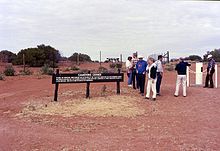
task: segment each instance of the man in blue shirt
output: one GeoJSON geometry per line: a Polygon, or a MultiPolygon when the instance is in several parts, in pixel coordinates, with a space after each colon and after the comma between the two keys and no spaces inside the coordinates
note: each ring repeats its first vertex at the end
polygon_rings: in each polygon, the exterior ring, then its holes
{"type": "Polygon", "coordinates": [[[208,55],[207,60],[208,58],[209,63],[208,61],[207,73],[206,80],[204,88],[210,87],[208,88],[214,88],[213,79],[213,75],[215,71],[215,61],[212,56],[213,55],[208,55]],[[209,83],[210,81],[210,85],[209,87],[209,83]]]}
{"type": "Polygon", "coordinates": [[[182,83],[183,91],[183,96],[186,97],[186,76],[187,66],[191,66],[192,65],[187,62],[186,61],[185,63],[183,58],[180,58],[180,60],[178,64],[177,64],[175,69],[177,72],[177,77],[176,86],[176,90],[174,96],[177,97],[178,97],[179,93],[179,87],[182,83]]]}
{"type": "Polygon", "coordinates": [[[144,57],[140,55],[139,54],[138,59],[139,59],[136,65],[137,78],[138,78],[139,87],[141,95],[144,96],[144,92],[145,82],[146,74],[147,62],[143,60],[144,57]]]}

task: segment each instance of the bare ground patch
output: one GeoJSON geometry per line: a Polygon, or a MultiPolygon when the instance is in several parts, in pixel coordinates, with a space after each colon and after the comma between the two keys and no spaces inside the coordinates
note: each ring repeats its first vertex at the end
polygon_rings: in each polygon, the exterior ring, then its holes
{"type": "Polygon", "coordinates": [[[80,116],[101,117],[134,117],[139,115],[143,115],[145,113],[145,109],[137,105],[136,98],[125,96],[119,96],[116,95],[112,96],[104,97],[100,97],[89,99],[76,99],[68,100],[64,102],[51,102],[45,105],[31,103],[26,106],[22,111],[21,115],[56,115],[65,117],[80,116]]]}

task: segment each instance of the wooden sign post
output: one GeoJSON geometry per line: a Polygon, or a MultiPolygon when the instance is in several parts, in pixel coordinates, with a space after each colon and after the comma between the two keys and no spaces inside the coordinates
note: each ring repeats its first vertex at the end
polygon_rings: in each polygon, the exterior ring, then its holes
{"type": "Polygon", "coordinates": [[[69,73],[61,74],[59,73],[59,69],[57,69],[55,74],[52,75],[52,84],[55,84],[55,90],[54,97],[54,101],[57,101],[58,99],[58,92],[59,84],[77,83],[86,83],[86,98],[89,98],[90,94],[90,83],[108,82],[116,82],[116,86],[117,86],[116,90],[117,94],[120,94],[120,82],[123,82],[124,80],[124,74],[119,72],[121,71],[119,70],[118,69],[118,73],[92,73],[84,74],[86,73],[70,74],[69,73]]]}

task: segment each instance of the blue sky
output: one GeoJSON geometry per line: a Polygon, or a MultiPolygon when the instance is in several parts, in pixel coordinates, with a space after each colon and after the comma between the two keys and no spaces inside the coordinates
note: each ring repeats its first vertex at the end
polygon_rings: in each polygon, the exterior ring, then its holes
{"type": "Polygon", "coordinates": [[[168,1],[156,0],[155,1],[141,0],[58,0],[0,0],[0,50],[10,50],[14,52],[19,52],[22,48],[35,47],[40,44],[50,45],[61,51],[64,56],[69,56],[76,51],[89,54],[94,59],[98,59],[100,50],[102,51],[103,59],[109,57],[118,57],[121,53],[126,57],[136,51],[145,56],[155,53],[161,53],[170,50],[172,58],[194,54],[202,55],[207,51],[216,48],[220,48],[220,2],[192,1],[176,1],[172,0],[168,1]]]}

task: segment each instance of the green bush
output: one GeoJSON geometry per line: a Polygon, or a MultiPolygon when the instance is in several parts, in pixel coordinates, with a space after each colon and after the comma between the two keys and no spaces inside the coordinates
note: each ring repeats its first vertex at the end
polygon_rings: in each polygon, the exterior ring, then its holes
{"type": "Polygon", "coordinates": [[[48,66],[50,65],[45,64],[41,69],[41,73],[47,75],[52,75],[53,73],[53,69],[48,66]]]}
{"type": "Polygon", "coordinates": [[[175,66],[172,64],[166,64],[165,69],[168,71],[174,71],[175,70],[175,66]]]}
{"type": "Polygon", "coordinates": [[[25,64],[30,66],[33,67],[41,67],[45,64],[47,64],[51,67],[57,67],[57,63],[58,63],[61,57],[59,50],[57,50],[49,45],[47,46],[43,44],[38,46],[34,48],[21,49],[23,50],[19,51],[15,60],[13,63],[17,65],[22,65],[23,63],[23,55],[25,55],[25,64]]]}
{"type": "Polygon", "coordinates": [[[33,73],[30,69],[26,68],[25,70],[20,70],[20,74],[23,75],[32,75],[33,73]]]}
{"type": "Polygon", "coordinates": [[[66,72],[70,71],[70,68],[68,67],[63,70],[66,72]]]}
{"type": "Polygon", "coordinates": [[[208,57],[209,54],[211,54],[215,60],[216,62],[220,62],[220,48],[218,49],[214,49],[213,51],[209,51],[203,56],[204,60],[204,61],[208,61],[207,57],[208,57]]]}
{"type": "Polygon", "coordinates": [[[112,68],[118,68],[116,69],[122,68],[122,64],[120,63],[112,63],[110,64],[110,68],[114,69],[112,68]]]}
{"type": "Polygon", "coordinates": [[[6,65],[4,72],[5,76],[14,76],[15,75],[15,71],[12,65],[8,65],[7,67],[6,65]]]}
{"type": "Polygon", "coordinates": [[[80,68],[76,66],[73,66],[69,69],[75,71],[81,70],[80,69],[80,68]]]}
{"type": "Polygon", "coordinates": [[[0,73],[0,80],[4,80],[4,78],[3,74],[0,73]]]}
{"type": "Polygon", "coordinates": [[[118,69],[122,68],[122,63],[116,63],[116,68],[118,69]]]}
{"type": "Polygon", "coordinates": [[[114,69],[116,65],[114,64],[116,63],[112,63],[108,66],[113,69],[113,67],[114,69]]]}
{"type": "Polygon", "coordinates": [[[16,54],[10,51],[6,50],[2,50],[1,52],[0,50],[0,60],[3,62],[8,63],[12,63],[16,58],[16,54]]]}
{"type": "Polygon", "coordinates": [[[76,62],[78,58],[78,54],[79,56],[79,61],[82,62],[91,62],[92,61],[89,55],[80,53],[76,53],[76,51],[73,55],[68,58],[70,61],[76,62]]]}
{"type": "Polygon", "coordinates": [[[108,73],[108,69],[104,67],[100,66],[98,69],[98,72],[101,73],[108,73]]]}

